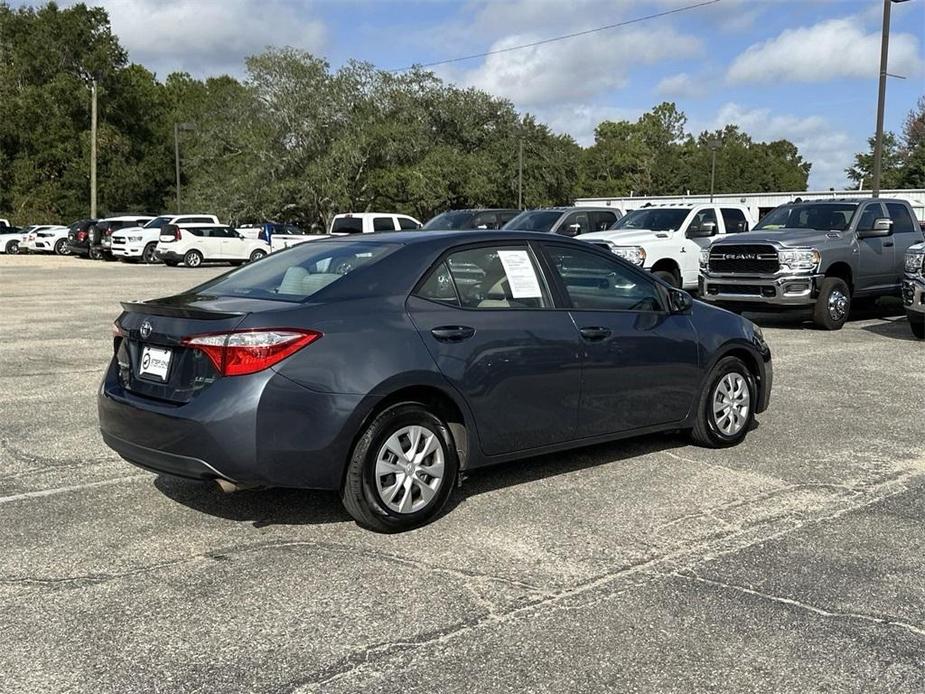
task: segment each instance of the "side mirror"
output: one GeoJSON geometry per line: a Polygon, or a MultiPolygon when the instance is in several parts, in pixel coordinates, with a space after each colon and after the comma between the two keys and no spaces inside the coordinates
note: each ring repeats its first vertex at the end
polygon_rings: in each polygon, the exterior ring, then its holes
{"type": "Polygon", "coordinates": [[[705,222],[698,226],[692,226],[688,228],[687,237],[690,238],[706,238],[715,235],[717,226],[715,222],[705,222]]]}
{"type": "Polygon", "coordinates": [[[673,288],[669,290],[669,301],[670,313],[679,314],[687,313],[692,308],[693,300],[690,294],[682,290],[673,288]]]}
{"type": "Polygon", "coordinates": [[[878,218],[874,220],[872,228],[868,229],[858,229],[858,238],[884,237],[892,234],[892,227],[893,221],[888,218],[878,218]]]}

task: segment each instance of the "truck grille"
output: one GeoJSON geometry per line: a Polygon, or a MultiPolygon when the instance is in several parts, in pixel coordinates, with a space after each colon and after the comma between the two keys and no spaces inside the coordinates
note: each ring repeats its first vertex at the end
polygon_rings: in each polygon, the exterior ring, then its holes
{"type": "Polygon", "coordinates": [[[711,248],[709,258],[709,271],[717,273],[750,274],[774,274],[780,269],[777,250],[772,245],[754,245],[721,245],[711,248]]]}
{"type": "Polygon", "coordinates": [[[125,237],[117,236],[111,236],[111,244],[113,247],[117,246],[121,246],[125,244],[125,237]]]}

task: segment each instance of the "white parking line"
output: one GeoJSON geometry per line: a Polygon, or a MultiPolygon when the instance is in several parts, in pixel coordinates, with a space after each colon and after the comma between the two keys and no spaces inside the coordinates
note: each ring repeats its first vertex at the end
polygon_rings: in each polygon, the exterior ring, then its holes
{"type": "Polygon", "coordinates": [[[59,494],[112,485],[122,482],[146,478],[150,478],[150,475],[143,473],[139,474],[84,484],[65,487],[55,488],[0,497],[0,504],[35,498],[51,496],[59,494]]]}

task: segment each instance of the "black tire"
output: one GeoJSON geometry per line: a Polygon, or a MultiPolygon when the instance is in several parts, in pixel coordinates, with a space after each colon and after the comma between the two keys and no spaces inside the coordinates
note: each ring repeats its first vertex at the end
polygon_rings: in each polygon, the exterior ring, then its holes
{"type": "Polygon", "coordinates": [[[851,295],[849,287],[845,281],[836,277],[828,277],[823,280],[820,286],[819,293],[813,311],[813,320],[816,326],[825,330],[840,330],[847,320],[851,309],[851,295]]]}
{"type": "Polygon", "coordinates": [[[178,261],[172,260],[166,260],[165,259],[164,264],[169,267],[177,267],[178,263],[178,261]]]}
{"type": "Polygon", "coordinates": [[[252,252],[249,258],[248,262],[254,262],[261,259],[261,258],[266,257],[267,253],[263,250],[257,249],[252,252]]]}
{"type": "Polygon", "coordinates": [[[675,288],[681,288],[681,282],[679,277],[674,272],[665,270],[657,270],[652,272],[653,275],[661,279],[670,285],[675,288]]]}
{"type": "Polygon", "coordinates": [[[68,244],[67,239],[62,238],[57,241],[54,246],[54,253],[57,255],[70,255],[70,249],[68,248],[68,244]]]}
{"type": "Polygon", "coordinates": [[[203,256],[198,250],[190,250],[185,254],[183,262],[188,268],[195,268],[201,266],[203,261],[203,256]]]}
{"type": "Polygon", "coordinates": [[[145,247],[142,253],[141,261],[146,264],[155,264],[159,262],[156,256],[156,252],[157,242],[150,242],[145,247]]]}
{"type": "Polygon", "coordinates": [[[19,254],[19,242],[15,240],[10,240],[7,244],[5,248],[5,253],[10,255],[14,255],[19,254]]]}
{"type": "MultiPolygon", "coordinates": [[[[740,359],[731,356],[722,358],[712,369],[698,400],[696,416],[692,433],[693,441],[702,446],[712,448],[721,448],[737,445],[745,438],[754,421],[754,410],[757,403],[757,389],[754,376],[740,359]],[[743,421],[733,433],[724,432],[721,422],[726,421],[725,417],[717,415],[714,405],[717,394],[727,376],[740,377],[748,391],[748,408],[743,421]]],[[[736,411],[741,416],[741,410],[736,411]]]]}
{"type": "MultiPolygon", "coordinates": [[[[458,472],[458,459],[452,435],[445,423],[420,403],[403,403],[391,407],[379,414],[366,426],[352,452],[341,491],[341,498],[345,508],[361,526],[379,532],[399,532],[423,525],[433,519],[443,508],[452,492],[458,472]],[[391,508],[380,492],[376,477],[377,458],[391,436],[410,426],[423,427],[436,436],[443,458],[443,475],[433,497],[416,511],[401,512],[391,508]]],[[[391,500],[393,505],[408,494],[412,504],[422,500],[420,493],[421,485],[412,484],[407,487],[398,486],[391,500]]],[[[428,459],[432,464],[438,459],[436,450],[428,459]]],[[[391,478],[399,485],[399,480],[397,474],[391,478]]],[[[383,475],[380,479],[389,480],[388,475],[383,475]]]]}
{"type": "Polygon", "coordinates": [[[921,340],[925,338],[925,316],[919,314],[907,313],[908,320],[914,337],[921,340]]]}
{"type": "Polygon", "coordinates": [[[102,260],[102,251],[98,248],[91,246],[88,250],[88,257],[93,260],[102,260]]]}

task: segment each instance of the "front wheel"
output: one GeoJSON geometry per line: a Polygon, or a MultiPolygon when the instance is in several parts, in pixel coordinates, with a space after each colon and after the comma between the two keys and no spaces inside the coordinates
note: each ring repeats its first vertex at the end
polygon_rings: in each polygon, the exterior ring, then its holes
{"type": "Polygon", "coordinates": [[[849,315],[851,307],[851,295],[849,287],[845,281],[836,277],[828,277],[823,280],[820,286],[819,292],[813,312],[813,319],[816,326],[825,330],[838,330],[842,328],[849,315]]]}
{"type": "Polygon", "coordinates": [[[724,357],[715,366],[711,372],[699,400],[696,418],[692,432],[692,437],[696,443],[705,447],[718,448],[736,445],[744,439],[754,419],[754,408],[757,401],[757,391],[755,379],[745,364],[737,357],[724,357]]]}
{"type": "Polygon", "coordinates": [[[191,268],[195,268],[200,266],[203,261],[203,257],[201,253],[195,250],[190,250],[185,254],[184,258],[184,262],[187,267],[191,268]]]}
{"type": "Polygon", "coordinates": [[[15,240],[11,240],[6,246],[5,250],[6,254],[13,255],[19,254],[20,250],[19,249],[19,242],[15,240]]]}
{"type": "Polygon", "coordinates": [[[265,251],[258,249],[252,252],[249,258],[249,262],[254,262],[261,259],[267,255],[265,251]]]}
{"type": "Polygon", "coordinates": [[[57,241],[54,246],[54,250],[55,254],[60,255],[69,255],[70,251],[67,244],[67,240],[62,238],[57,241]]]}
{"type": "Polygon", "coordinates": [[[665,270],[655,270],[652,274],[675,288],[681,288],[681,282],[679,277],[673,272],[665,270]]]}
{"type": "Polygon", "coordinates": [[[151,242],[146,245],[143,251],[142,256],[142,262],[146,264],[153,264],[157,263],[156,251],[157,243],[155,242],[151,242]]]}
{"type": "Polygon", "coordinates": [[[354,449],[341,492],[341,498],[346,509],[357,522],[367,528],[380,532],[398,532],[422,525],[434,518],[444,506],[452,491],[458,471],[458,459],[452,436],[446,424],[420,403],[404,403],[390,408],[381,413],[366,427],[354,449]]]}
{"type": "Polygon", "coordinates": [[[918,339],[925,339],[925,315],[911,313],[907,313],[909,323],[914,337],[918,339]]]}

